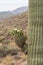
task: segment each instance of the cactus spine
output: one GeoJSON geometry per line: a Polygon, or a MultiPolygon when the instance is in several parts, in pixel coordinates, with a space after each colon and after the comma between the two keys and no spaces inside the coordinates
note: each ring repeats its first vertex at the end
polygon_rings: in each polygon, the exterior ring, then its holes
{"type": "Polygon", "coordinates": [[[29,58],[30,56],[29,61],[29,65],[43,65],[43,0],[29,0],[29,17],[30,15],[29,20],[30,18],[29,22],[30,20],[29,25],[29,43],[32,44],[28,47],[29,49],[29,58]]]}

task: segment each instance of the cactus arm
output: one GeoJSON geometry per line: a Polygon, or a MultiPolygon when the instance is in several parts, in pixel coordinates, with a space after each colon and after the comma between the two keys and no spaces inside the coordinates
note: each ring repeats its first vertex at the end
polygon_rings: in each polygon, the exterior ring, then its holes
{"type": "Polygon", "coordinates": [[[29,53],[29,61],[28,59],[29,65],[43,65],[43,0],[29,0],[30,4],[29,2],[29,33],[30,37],[29,38],[29,43],[32,45],[28,46],[29,51],[28,55],[29,53]]]}

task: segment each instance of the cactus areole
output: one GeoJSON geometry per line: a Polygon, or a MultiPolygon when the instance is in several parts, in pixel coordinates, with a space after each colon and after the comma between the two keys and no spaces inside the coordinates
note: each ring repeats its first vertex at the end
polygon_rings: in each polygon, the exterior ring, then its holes
{"type": "Polygon", "coordinates": [[[28,52],[29,56],[29,61],[28,59],[29,65],[43,65],[43,0],[29,0],[29,44],[32,44],[28,46],[29,54],[28,52]]]}

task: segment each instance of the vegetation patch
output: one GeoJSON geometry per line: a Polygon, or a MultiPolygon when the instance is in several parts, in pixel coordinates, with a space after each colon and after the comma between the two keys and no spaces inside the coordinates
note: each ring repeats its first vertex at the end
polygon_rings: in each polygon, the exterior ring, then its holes
{"type": "Polygon", "coordinates": [[[11,48],[13,47],[6,45],[4,45],[0,47],[0,57],[4,57],[9,54],[14,55],[18,54],[18,50],[14,48],[11,48]]]}

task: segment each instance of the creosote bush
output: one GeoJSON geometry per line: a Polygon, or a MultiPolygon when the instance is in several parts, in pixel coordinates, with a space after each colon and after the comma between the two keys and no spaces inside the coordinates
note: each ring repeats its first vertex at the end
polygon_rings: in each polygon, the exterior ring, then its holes
{"type": "Polygon", "coordinates": [[[3,57],[4,57],[10,54],[10,55],[14,55],[18,54],[18,50],[17,49],[7,45],[2,45],[4,46],[0,46],[0,58],[3,57]]]}
{"type": "Polygon", "coordinates": [[[12,32],[13,36],[14,34],[16,44],[20,47],[23,48],[24,45],[26,41],[26,37],[23,32],[22,30],[14,29],[12,32]]]}

